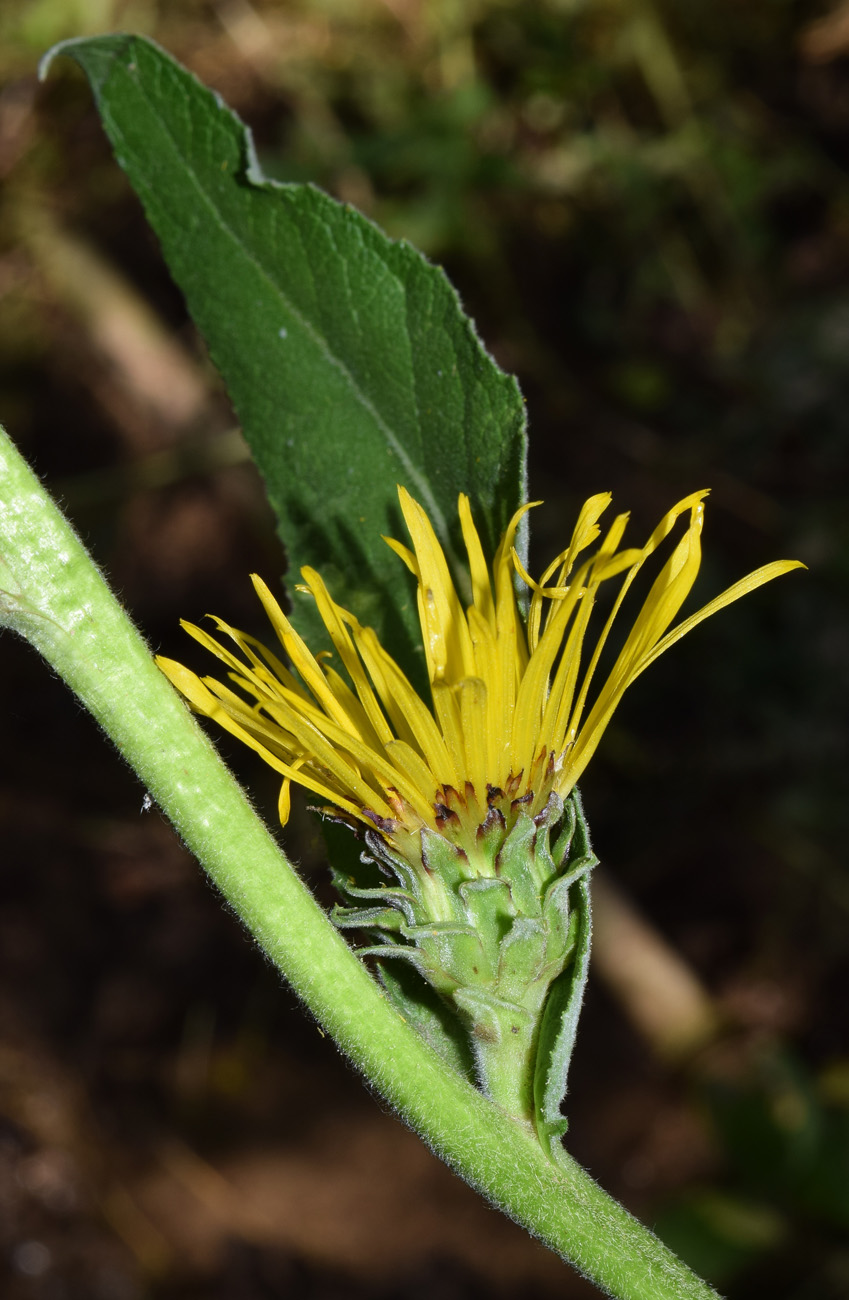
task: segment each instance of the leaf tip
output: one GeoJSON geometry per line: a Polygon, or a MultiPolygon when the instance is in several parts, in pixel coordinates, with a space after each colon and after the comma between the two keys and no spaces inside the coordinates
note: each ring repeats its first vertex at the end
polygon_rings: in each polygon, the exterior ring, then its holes
{"type": "Polygon", "coordinates": [[[73,38],[56,43],[48,49],[39,62],[37,72],[39,82],[44,82],[49,74],[50,68],[55,58],[65,53],[68,47],[79,43],[80,38],[73,38]]]}
{"type": "Polygon", "coordinates": [[[151,45],[155,43],[130,33],[114,33],[101,36],[69,38],[53,45],[42,57],[38,66],[38,77],[41,82],[45,81],[56,58],[63,56],[71,57],[83,70],[93,85],[97,86],[105,80],[105,71],[119,57],[139,41],[151,45]],[[98,54],[105,62],[98,68],[98,54]]]}

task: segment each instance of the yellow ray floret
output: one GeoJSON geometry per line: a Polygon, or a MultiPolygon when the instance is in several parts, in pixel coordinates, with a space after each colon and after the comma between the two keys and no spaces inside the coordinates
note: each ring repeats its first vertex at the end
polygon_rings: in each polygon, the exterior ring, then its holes
{"type": "Polygon", "coordinates": [[[398,495],[412,546],[386,539],[417,580],[418,609],[432,701],[424,702],[373,632],[333,600],[318,573],[303,568],[304,590],[312,594],[347,680],[326,659],[311,653],[260,578],[252,580],[282,647],[288,667],[256,640],[216,619],[217,630],[234,644],[237,654],[200,628],[184,623],[187,631],[228,666],[230,686],[195,674],[178,663],[160,658],[159,665],[196,711],[209,716],[255,750],[281,775],[280,820],[288,818],[290,785],[293,780],[348,817],[385,830],[436,827],[447,789],[463,792],[485,810],[491,792],[508,790],[532,814],[544,805],[552,790],[565,798],[583,772],[625,690],[661,653],[705,618],[773,578],[801,565],[793,561],[775,561],[747,576],[683,621],[673,624],[698,575],[705,492],[694,493],[669,510],[642,548],[620,548],[628,515],[617,516],[603,537],[599,521],[612,499],[601,493],[585,502],[568,546],[535,582],[522,565],[513,545],[525,505],[511,520],[489,571],[466,495],[459,497],[459,516],[468,559],[472,604],[465,609],[453,583],[443,549],[425,512],[402,486],[398,495]],[[639,572],[683,518],[684,530],[639,607],[610,672],[598,682],[599,659],[627,594],[639,572]],[[611,609],[592,642],[588,634],[599,589],[618,578],[621,582],[611,609]],[[516,578],[531,592],[527,618],[520,612],[516,578]]]}

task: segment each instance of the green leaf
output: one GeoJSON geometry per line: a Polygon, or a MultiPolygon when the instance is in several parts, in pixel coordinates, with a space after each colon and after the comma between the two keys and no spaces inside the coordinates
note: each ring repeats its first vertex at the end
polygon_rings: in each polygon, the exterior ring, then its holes
{"type": "Polygon", "coordinates": [[[538,1043],[534,1087],[537,1131],[542,1144],[556,1159],[562,1150],[560,1139],[567,1129],[567,1121],[560,1108],[567,1091],[567,1081],[587,979],[591,946],[592,928],[589,874],[598,862],[590,846],[589,834],[577,789],[572,794],[575,816],[574,835],[570,850],[571,903],[578,920],[575,953],[569,965],[551,986],[543,1013],[538,1043]]]}
{"type": "Polygon", "coordinates": [[[567,1090],[567,1080],[587,978],[591,940],[591,913],[589,880],[585,877],[576,885],[577,895],[575,905],[580,917],[574,962],[553,982],[544,1010],[540,1033],[534,1089],[537,1117],[537,1129],[541,1143],[556,1156],[562,1135],[566,1132],[568,1124],[560,1109],[567,1090]]]}
{"type": "MultiPolygon", "coordinates": [[[[458,554],[457,493],[468,492],[489,555],[525,490],[525,410],[517,385],[488,357],[445,274],[406,243],[393,241],[358,213],[309,185],[277,184],[261,176],[249,133],[235,114],[155,44],[140,37],[115,35],[61,43],[45,57],[43,72],[58,53],[74,58],[88,76],[108,136],[142,203],[176,280],[220,370],[262,475],[295,573],[306,562],[321,570],[336,597],[374,628],[409,668],[419,638],[416,605],[406,573],[379,534],[406,537],[395,494],[400,482],[423,504],[450,556],[458,554]]],[[[294,619],[310,635],[316,627],[309,600],[296,595],[294,619]]]]}

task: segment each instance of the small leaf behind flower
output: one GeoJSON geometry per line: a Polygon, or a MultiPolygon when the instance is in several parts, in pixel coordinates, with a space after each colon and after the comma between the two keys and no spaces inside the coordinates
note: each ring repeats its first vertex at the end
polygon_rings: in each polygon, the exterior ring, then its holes
{"type": "Polygon", "coordinates": [[[597,862],[590,846],[588,832],[576,788],[572,796],[576,814],[575,831],[578,842],[574,845],[572,874],[575,878],[569,892],[571,911],[569,922],[576,927],[574,954],[568,966],[552,985],[544,1009],[537,1047],[534,1088],[537,1131],[542,1144],[556,1158],[561,1146],[560,1140],[568,1126],[561,1108],[567,1089],[568,1075],[586,984],[590,955],[592,928],[589,874],[597,862]]]}

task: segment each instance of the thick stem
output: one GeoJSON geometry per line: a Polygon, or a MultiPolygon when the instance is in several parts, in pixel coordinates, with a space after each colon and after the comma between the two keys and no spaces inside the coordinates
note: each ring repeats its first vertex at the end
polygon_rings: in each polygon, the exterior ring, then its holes
{"type": "Polygon", "coordinates": [[[569,1158],[554,1162],[533,1135],[450,1070],[403,1020],[309,894],[182,703],[153,662],[145,645],[70,527],[0,429],[0,622],[22,634],[39,650],[96,717],[257,940],[341,1047],[409,1124],[462,1176],[611,1295],[626,1300],[709,1300],[713,1293],[569,1158]]]}

